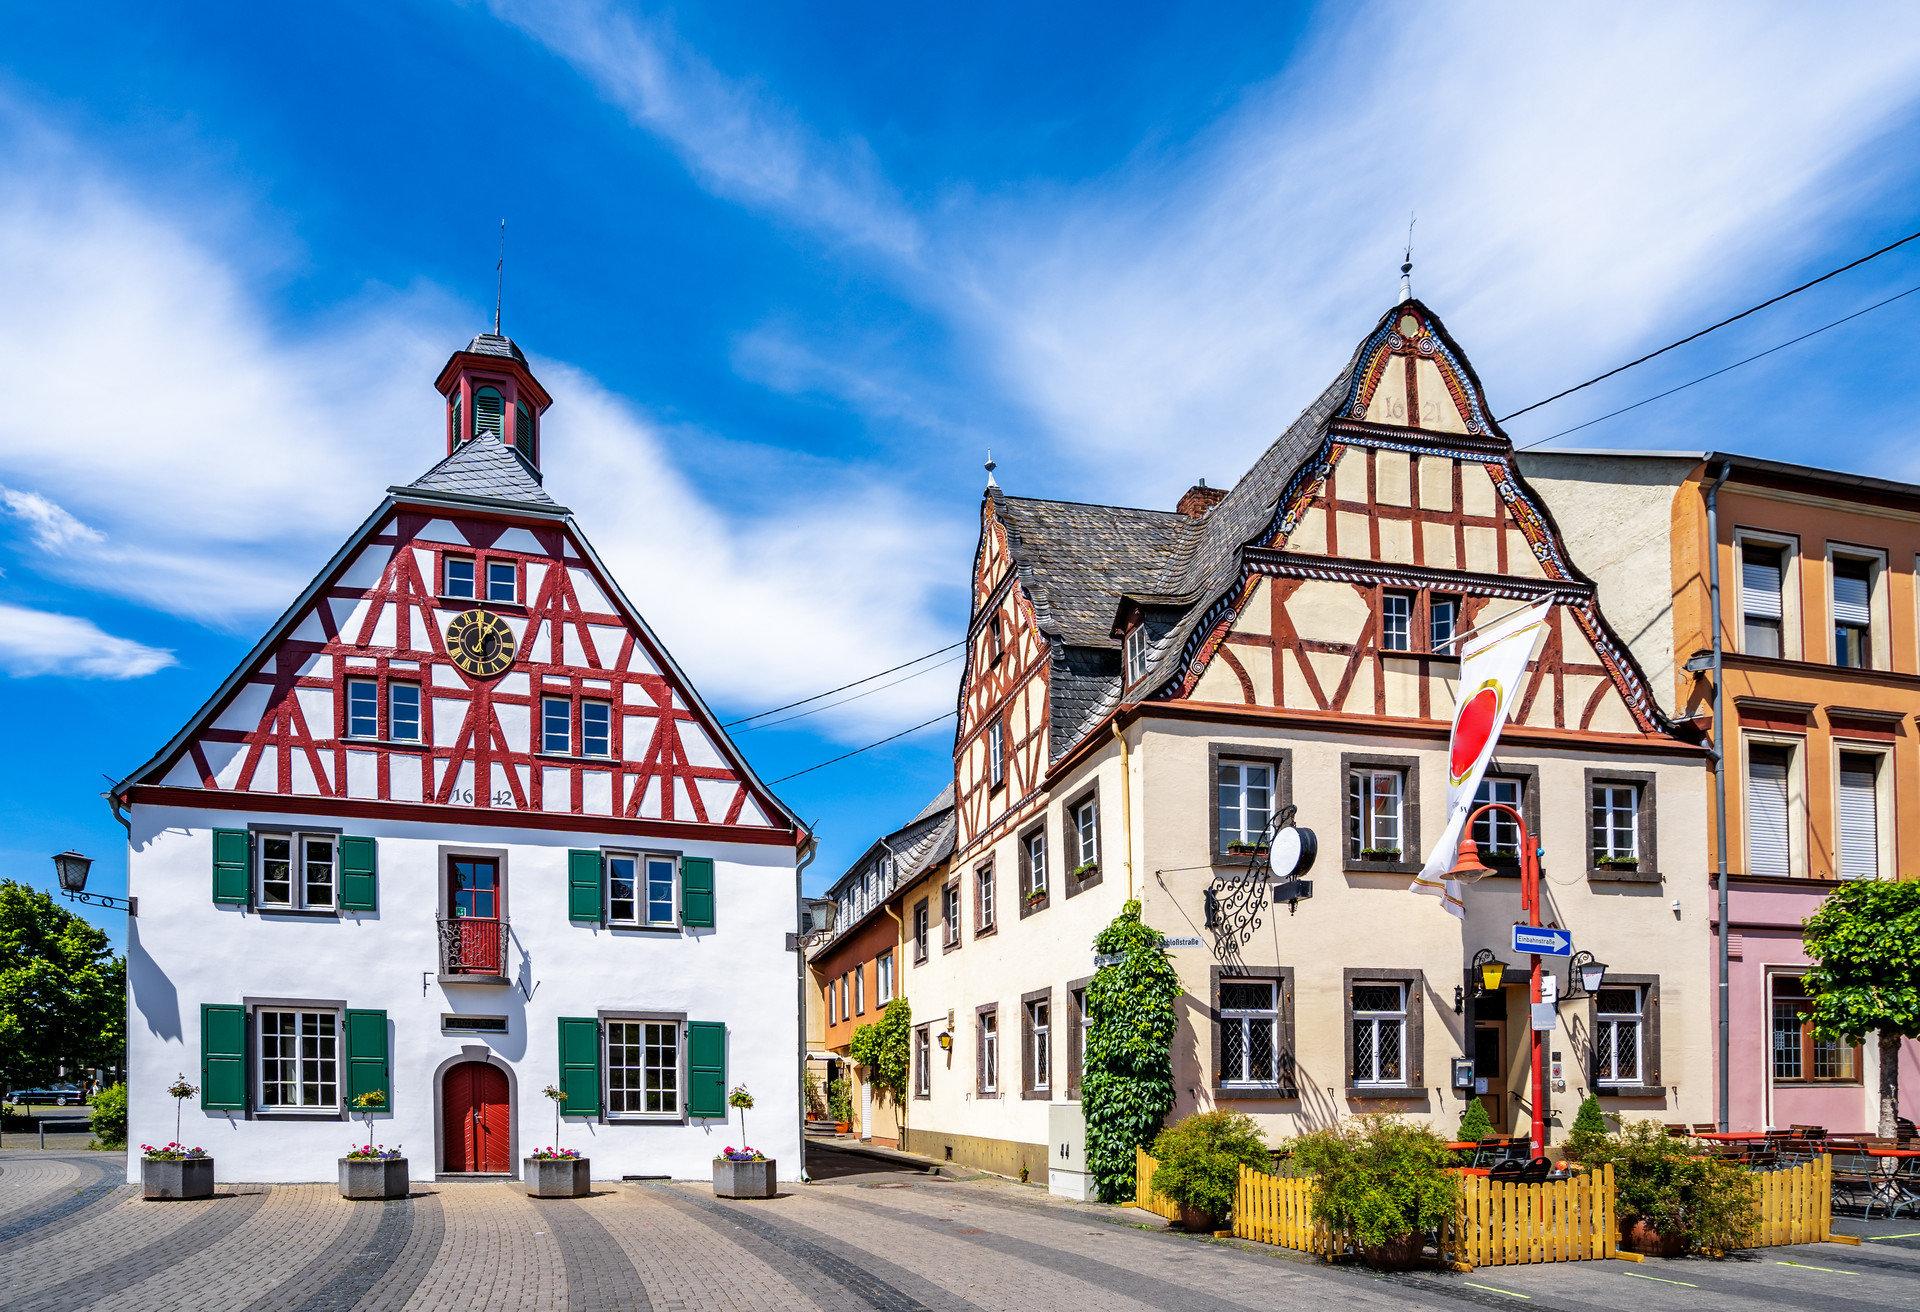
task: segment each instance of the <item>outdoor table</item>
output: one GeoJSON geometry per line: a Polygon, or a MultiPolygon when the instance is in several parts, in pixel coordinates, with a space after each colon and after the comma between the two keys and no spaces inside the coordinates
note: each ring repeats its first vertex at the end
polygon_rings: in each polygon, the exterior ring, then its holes
{"type": "Polygon", "coordinates": [[[1916,1201],[1900,1176],[1901,1161],[1920,1158],[1920,1150],[1870,1147],[1858,1150],[1871,1158],[1888,1159],[1884,1172],[1874,1185],[1873,1197],[1889,1206],[1891,1215],[1897,1216],[1901,1207],[1916,1201]]]}
{"type": "Polygon", "coordinates": [[[1766,1132],[1710,1132],[1687,1136],[1706,1141],[1729,1143],[1736,1142],[1763,1141],[1768,1137],[1766,1132]]]}
{"type": "Polygon", "coordinates": [[[1478,1147],[1478,1141],[1452,1141],[1445,1145],[1448,1150],[1457,1152],[1466,1151],[1475,1151],[1478,1147]]]}

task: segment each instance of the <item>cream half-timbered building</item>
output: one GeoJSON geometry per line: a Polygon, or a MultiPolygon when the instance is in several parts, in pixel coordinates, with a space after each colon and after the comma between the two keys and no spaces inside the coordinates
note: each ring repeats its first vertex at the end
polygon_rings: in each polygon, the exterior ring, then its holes
{"type": "Polygon", "coordinates": [[[182,731],[111,794],[130,831],[130,885],[140,910],[129,929],[131,1143],[172,1140],[176,1072],[197,1086],[184,1135],[215,1154],[223,1178],[266,1181],[330,1179],[346,1147],[367,1137],[354,1101],[377,1093],[371,1137],[405,1147],[412,1175],[517,1173],[522,1156],[554,1138],[549,1085],[566,1092],[561,1144],[593,1158],[595,1175],[699,1175],[728,1137],[726,1088],[745,1082],[757,1097],[756,1144],[798,1176],[797,1015],[765,999],[793,997],[797,853],[811,839],[748,766],[539,474],[540,424],[549,399],[510,340],[489,333],[453,355],[437,383],[447,402],[446,458],[388,495],[182,731]]]}
{"type": "Polygon", "coordinates": [[[1667,718],[1491,418],[1473,372],[1432,311],[1410,299],[1384,315],[1331,385],[1229,491],[1196,486],[1172,512],[1031,500],[988,487],[974,574],[974,612],[955,752],[956,847],[947,884],[929,901],[935,944],[903,977],[916,1014],[953,1045],[915,1047],[931,1056],[907,1135],[910,1147],[1009,1170],[1044,1170],[1048,1102],[1077,1099],[1092,938],[1133,897],[1166,935],[1199,943],[1172,950],[1186,988],[1174,1054],[1179,1114],[1224,1105],[1250,1112],[1274,1138],[1350,1113],[1392,1107],[1451,1130],[1471,1095],[1485,1099],[1497,1127],[1524,1133],[1528,1121],[1526,965],[1508,939],[1520,912],[1513,826],[1482,822],[1476,835],[1499,873],[1469,890],[1464,925],[1407,888],[1442,818],[1461,635],[1520,606],[1550,600],[1547,627],[1482,794],[1521,807],[1544,846],[1545,916],[1611,968],[1600,993],[1562,1000],[1548,1042],[1554,1123],[1565,1124],[1588,1089],[1613,1110],[1699,1120],[1711,1111],[1703,888],[1706,767],[1696,739],[1667,718]],[[1311,898],[1289,909],[1238,885],[1269,816],[1288,806],[1319,841],[1311,898]],[[1513,966],[1504,990],[1475,998],[1466,966],[1485,947],[1513,966]],[[1453,1058],[1472,1059],[1477,1091],[1452,1088],[1453,1058]]]}

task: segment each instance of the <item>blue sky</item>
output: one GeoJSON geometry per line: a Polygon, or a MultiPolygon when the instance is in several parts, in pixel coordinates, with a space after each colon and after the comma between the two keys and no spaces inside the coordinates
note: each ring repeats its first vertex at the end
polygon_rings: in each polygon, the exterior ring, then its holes
{"type": "MultiPolygon", "coordinates": [[[[1408,214],[1417,213],[1415,287],[1461,340],[1501,415],[1920,227],[1920,13],[1899,5],[1500,6],[1308,5],[901,6],[843,3],[669,9],[594,3],[75,4],[15,12],[0,61],[0,688],[13,732],[0,767],[0,872],[48,884],[55,850],[93,853],[100,889],[124,887],[124,841],[97,794],[172,734],[390,483],[415,477],[437,454],[437,366],[490,316],[497,222],[510,222],[505,322],[557,399],[546,430],[547,476],[706,696],[729,718],[785,703],[946,645],[961,633],[986,448],[1009,492],[1168,507],[1197,476],[1228,485],[1332,375],[1393,296],[1408,214]]],[[[1578,445],[1726,449],[1916,480],[1914,355],[1893,342],[1920,313],[1920,295],[1579,436],[1578,445]]],[[[1920,251],[1902,252],[1511,426],[1519,442],[1545,437],[1920,283],[1920,251]]],[[[781,787],[823,836],[816,888],[942,786],[951,736],[944,726],[781,787]]],[[[775,778],[952,708],[954,665],[739,743],[775,778]]]]}

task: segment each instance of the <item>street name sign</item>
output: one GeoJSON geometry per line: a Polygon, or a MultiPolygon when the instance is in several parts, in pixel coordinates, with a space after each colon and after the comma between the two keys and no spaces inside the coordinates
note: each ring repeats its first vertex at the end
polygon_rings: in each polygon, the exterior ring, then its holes
{"type": "Polygon", "coordinates": [[[1570,930],[1514,925],[1511,943],[1513,952],[1552,956],[1570,956],[1572,951],[1572,940],[1570,930]]]}

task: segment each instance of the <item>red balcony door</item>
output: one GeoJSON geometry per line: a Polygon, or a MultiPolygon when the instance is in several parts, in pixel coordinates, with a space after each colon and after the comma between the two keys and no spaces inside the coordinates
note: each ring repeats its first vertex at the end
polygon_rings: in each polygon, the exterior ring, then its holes
{"type": "Polygon", "coordinates": [[[502,936],[500,932],[501,900],[497,861],[492,859],[456,857],[449,862],[448,908],[457,938],[456,957],[460,973],[499,974],[503,971],[502,936]]]}
{"type": "Polygon", "coordinates": [[[511,1172],[511,1151],[507,1077],[504,1072],[485,1062],[467,1062],[452,1066],[443,1079],[444,1169],[449,1172],[511,1172]]]}

